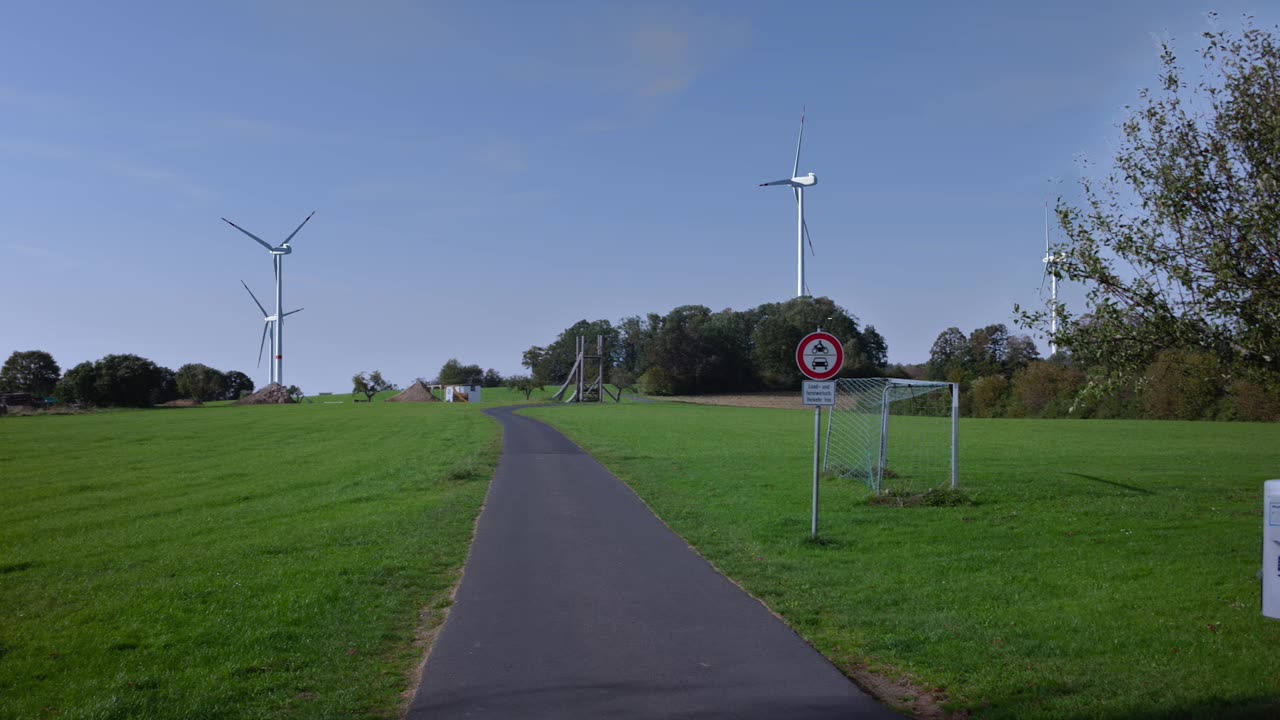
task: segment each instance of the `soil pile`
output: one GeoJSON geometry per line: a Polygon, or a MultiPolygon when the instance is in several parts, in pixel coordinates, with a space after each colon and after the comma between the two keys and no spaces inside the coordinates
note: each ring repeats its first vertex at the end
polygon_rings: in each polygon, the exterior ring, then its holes
{"type": "Polygon", "coordinates": [[[435,397],[427,387],[422,382],[418,381],[411,385],[402,392],[386,400],[386,402],[440,402],[439,398],[435,397]]]}
{"type": "Polygon", "coordinates": [[[235,404],[239,405],[282,404],[287,404],[293,402],[285,388],[278,384],[274,383],[268,385],[252,394],[241,399],[235,404]]]}
{"type": "Polygon", "coordinates": [[[201,401],[188,398],[184,398],[163,403],[158,406],[164,408],[184,408],[199,407],[202,405],[201,401]]]}

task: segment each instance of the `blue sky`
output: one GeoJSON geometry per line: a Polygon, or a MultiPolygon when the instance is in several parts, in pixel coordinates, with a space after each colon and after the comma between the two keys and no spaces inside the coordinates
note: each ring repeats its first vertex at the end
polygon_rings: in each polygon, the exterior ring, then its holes
{"type": "MultiPolygon", "coordinates": [[[[264,385],[268,368],[255,368],[262,320],[238,281],[243,278],[266,302],[272,279],[268,253],[218,220],[221,215],[276,243],[316,209],[285,263],[285,307],[305,307],[286,326],[285,380],[309,392],[346,390],[353,372],[377,369],[401,385],[435,373],[447,358],[517,373],[522,349],[547,342],[574,321],[666,311],[682,303],[742,309],[795,294],[794,203],[786,189],[755,186],[790,172],[800,108],[809,108],[802,171],[819,175],[805,205],[815,248],[808,284],[882,332],[894,362],[921,362],[941,329],[1011,321],[1012,305],[1038,302],[1044,193],[1074,195],[1083,157],[1104,168],[1113,151],[1124,106],[1156,78],[1158,39],[1171,36],[1190,69],[1211,9],[1233,30],[1246,11],[1271,28],[1280,14],[1266,3],[571,3],[269,2],[10,3],[0,23],[0,269],[0,351],[47,349],[64,368],[114,352],[134,352],[175,369],[188,361],[244,371],[264,385]]],[[[1068,287],[1063,296],[1078,307],[1081,290],[1068,287]]]]}

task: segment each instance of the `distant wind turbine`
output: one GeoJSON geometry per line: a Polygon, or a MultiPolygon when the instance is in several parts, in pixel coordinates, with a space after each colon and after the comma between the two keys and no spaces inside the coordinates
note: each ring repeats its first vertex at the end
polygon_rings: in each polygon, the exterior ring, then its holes
{"type": "MultiPolygon", "coordinates": [[[[257,366],[260,367],[262,357],[269,331],[273,329],[276,320],[276,316],[268,313],[252,292],[245,282],[241,279],[242,285],[250,295],[253,301],[263,314],[264,323],[259,356],[257,366]]],[[[275,373],[275,367],[273,363],[270,367],[271,377],[271,382],[276,382],[275,373]]],[[[275,347],[275,337],[273,333],[272,338],[272,356],[276,356],[275,347]]],[[[301,311],[304,308],[302,308],[288,312],[283,315],[287,316],[301,311]]]]}
{"type": "MultiPolygon", "coordinates": [[[[797,297],[803,297],[809,294],[805,276],[805,257],[803,252],[805,241],[809,234],[804,214],[804,189],[816,184],[817,180],[816,175],[811,172],[804,176],[799,176],[798,171],[803,135],[805,114],[803,108],[800,129],[792,175],[790,178],[763,183],[759,186],[788,185],[792,187],[798,210],[797,231],[798,236],[797,245],[797,257],[798,261],[797,278],[797,297]]],[[[812,254],[814,249],[809,238],[809,246],[812,254]]]]}
{"type": "MultiPolygon", "coordinates": [[[[267,331],[271,329],[272,343],[272,357],[270,367],[270,383],[283,385],[282,372],[283,342],[283,317],[299,312],[302,308],[287,312],[282,312],[282,266],[283,256],[291,254],[290,242],[315,213],[314,211],[279,245],[274,247],[260,238],[223,217],[224,222],[246,235],[267,249],[272,256],[275,281],[275,313],[268,315],[265,309],[245,284],[246,289],[264,315],[264,344],[267,331]]],[[[262,345],[260,344],[259,364],[261,359],[262,345]]]]}
{"type": "Polygon", "coordinates": [[[1049,340],[1050,358],[1056,353],[1056,330],[1058,309],[1057,304],[1057,281],[1056,273],[1059,257],[1051,252],[1049,240],[1049,226],[1047,204],[1047,197],[1044,202],[1044,217],[1045,255],[1042,260],[1044,267],[1040,291],[1043,295],[1045,279],[1049,279],[1051,288],[1050,311],[1051,328],[1049,340]]]}

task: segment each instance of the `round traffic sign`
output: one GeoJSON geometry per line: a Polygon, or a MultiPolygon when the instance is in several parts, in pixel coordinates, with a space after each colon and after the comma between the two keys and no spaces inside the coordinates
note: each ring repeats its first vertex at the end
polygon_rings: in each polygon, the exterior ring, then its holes
{"type": "Polygon", "coordinates": [[[842,344],[831,334],[819,331],[805,336],[799,343],[796,353],[797,364],[804,375],[811,379],[819,381],[828,380],[836,376],[843,365],[844,355],[842,344]]]}

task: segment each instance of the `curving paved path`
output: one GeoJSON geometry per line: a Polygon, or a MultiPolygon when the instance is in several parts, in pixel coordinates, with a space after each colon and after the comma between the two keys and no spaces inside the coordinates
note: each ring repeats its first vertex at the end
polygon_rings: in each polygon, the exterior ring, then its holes
{"type": "Polygon", "coordinates": [[[412,720],[452,718],[783,718],[792,720],[848,718],[898,718],[857,688],[765,608],[719,574],[677,537],[625,486],[588,455],[550,427],[503,408],[487,411],[504,426],[503,452],[477,530],[455,604],[434,645],[408,716],[412,720]]]}

